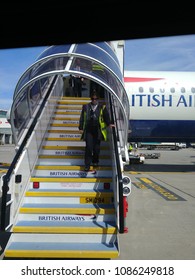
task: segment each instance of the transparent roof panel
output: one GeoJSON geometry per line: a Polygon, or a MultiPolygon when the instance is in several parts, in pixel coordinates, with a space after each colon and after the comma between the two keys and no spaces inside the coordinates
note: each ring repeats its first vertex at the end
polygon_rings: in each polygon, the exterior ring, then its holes
{"type": "Polygon", "coordinates": [[[23,86],[33,79],[41,75],[42,74],[54,71],[58,71],[66,69],[66,71],[73,70],[74,72],[74,65],[71,63],[68,70],[67,65],[70,56],[76,56],[85,59],[85,66],[79,71],[83,71],[85,73],[89,73],[96,78],[101,79],[105,82],[108,82],[109,77],[106,74],[109,70],[122,82],[123,77],[122,76],[116,55],[112,49],[107,43],[103,42],[93,44],[89,43],[72,45],[66,45],[52,46],[47,49],[41,54],[33,65],[27,69],[27,71],[23,74],[18,83],[15,90],[14,96],[16,96],[23,86]],[[95,73],[92,69],[92,63],[99,63],[99,69],[101,66],[104,71],[105,75],[95,73]]]}
{"type": "Polygon", "coordinates": [[[119,67],[116,62],[112,59],[110,57],[107,53],[103,50],[99,48],[94,45],[90,44],[78,44],[75,49],[74,52],[88,56],[95,60],[96,60],[102,63],[111,69],[120,80],[122,80],[122,74],[119,67]]]}
{"type": "Polygon", "coordinates": [[[120,66],[119,63],[118,59],[114,51],[109,43],[103,42],[98,42],[94,43],[91,44],[94,44],[103,49],[108,53],[109,53],[109,54],[115,61],[118,65],[119,66],[120,66]]]}
{"type": "Polygon", "coordinates": [[[45,57],[56,54],[63,53],[68,53],[71,46],[72,45],[59,45],[55,46],[52,46],[48,48],[40,54],[40,56],[36,59],[39,60],[45,57]]]}

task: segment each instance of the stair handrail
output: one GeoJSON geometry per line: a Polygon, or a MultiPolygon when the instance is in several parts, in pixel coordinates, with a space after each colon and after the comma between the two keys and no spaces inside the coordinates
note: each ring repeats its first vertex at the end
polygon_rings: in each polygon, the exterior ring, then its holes
{"type": "MultiPolygon", "coordinates": [[[[117,122],[115,122],[115,127],[112,127],[112,132],[115,156],[116,161],[116,165],[118,180],[118,196],[119,202],[118,200],[119,206],[119,229],[118,227],[119,233],[124,233],[125,231],[124,209],[123,190],[123,179],[122,172],[121,168],[119,155],[118,150],[118,146],[117,142],[119,138],[117,124],[117,122]]],[[[114,123],[114,119],[116,119],[116,115],[113,108],[112,103],[111,97],[109,94],[109,99],[110,109],[111,119],[112,123],[114,123]]]]}
{"type": "Polygon", "coordinates": [[[8,169],[6,174],[4,175],[2,179],[3,183],[2,188],[2,194],[1,213],[1,218],[0,229],[1,231],[5,231],[6,225],[6,204],[10,201],[7,201],[7,194],[9,190],[9,183],[16,164],[21,156],[26,146],[26,144],[31,135],[32,134],[35,127],[43,109],[48,99],[56,79],[54,79],[49,88],[41,103],[39,108],[35,115],[31,124],[28,129],[28,130],[17,151],[8,169]]]}

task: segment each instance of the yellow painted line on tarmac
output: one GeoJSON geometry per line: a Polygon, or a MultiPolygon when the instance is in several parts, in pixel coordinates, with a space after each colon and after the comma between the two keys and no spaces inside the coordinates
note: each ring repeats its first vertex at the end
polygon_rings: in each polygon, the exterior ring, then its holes
{"type": "Polygon", "coordinates": [[[154,191],[158,194],[165,199],[169,201],[186,201],[185,199],[173,192],[169,190],[163,186],[148,178],[144,177],[139,177],[141,178],[136,178],[141,181],[141,183],[145,184],[145,186],[149,189],[153,190],[154,191]]]}
{"type": "Polygon", "coordinates": [[[132,182],[132,184],[136,187],[140,189],[148,189],[148,188],[145,184],[138,182],[132,182]]]}

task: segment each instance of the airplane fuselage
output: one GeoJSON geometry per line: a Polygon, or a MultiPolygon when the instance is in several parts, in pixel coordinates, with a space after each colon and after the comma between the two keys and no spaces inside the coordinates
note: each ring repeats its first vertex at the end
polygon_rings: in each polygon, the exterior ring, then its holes
{"type": "Polygon", "coordinates": [[[124,80],[127,93],[129,98],[130,108],[130,113],[129,130],[130,128],[129,138],[132,142],[151,141],[168,142],[195,142],[195,72],[177,72],[155,71],[125,71],[124,80]]]}

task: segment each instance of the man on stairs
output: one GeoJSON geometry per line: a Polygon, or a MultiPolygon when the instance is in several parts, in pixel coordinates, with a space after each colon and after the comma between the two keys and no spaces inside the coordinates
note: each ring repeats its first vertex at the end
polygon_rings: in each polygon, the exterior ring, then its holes
{"type": "Polygon", "coordinates": [[[85,161],[85,170],[87,173],[90,169],[91,162],[95,168],[99,163],[100,145],[102,140],[105,141],[107,140],[107,127],[114,127],[114,124],[111,124],[111,122],[108,111],[105,105],[99,104],[98,100],[98,96],[95,90],[91,93],[91,102],[87,104],[83,105],[80,117],[79,124],[79,129],[82,133],[81,139],[86,142],[84,163],[85,161]]]}

